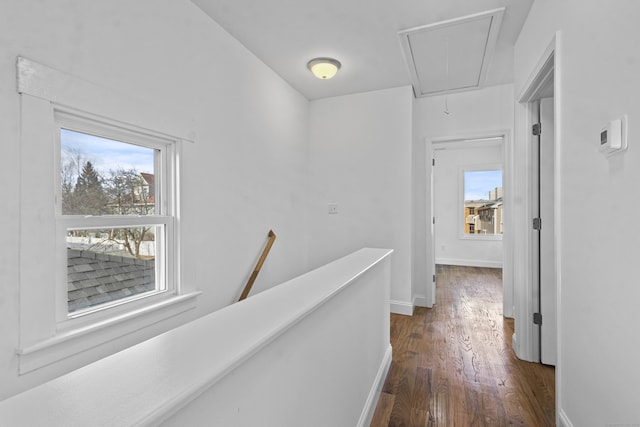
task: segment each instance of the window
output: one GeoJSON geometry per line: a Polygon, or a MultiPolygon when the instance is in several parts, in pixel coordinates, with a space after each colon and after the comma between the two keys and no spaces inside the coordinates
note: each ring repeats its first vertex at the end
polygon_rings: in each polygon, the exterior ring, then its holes
{"type": "Polygon", "coordinates": [[[76,317],[135,300],[173,290],[175,285],[169,273],[172,267],[174,240],[172,229],[174,218],[169,187],[164,183],[172,180],[169,164],[172,157],[172,141],[98,123],[58,111],[56,117],[59,140],[59,195],[56,208],[58,228],[64,235],[64,242],[59,242],[59,250],[64,252],[66,260],[66,276],[60,285],[66,289],[66,313],[59,313],[59,319],[76,317]]]}
{"type": "Polygon", "coordinates": [[[497,238],[503,234],[502,224],[503,212],[503,200],[502,169],[487,169],[483,170],[463,170],[463,227],[464,235],[485,236],[493,236],[497,238]]]}
{"type": "Polygon", "coordinates": [[[173,135],[193,135],[189,119],[182,116],[179,110],[147,104],[118,92],[24,58],[17,58],[18,91],[21,97],[20,190],[20,338],[17,350],[19,375],[40,369],[58,372],[53,363],[62,362],[65,369],[74,369],[162,332],[180,323],[179,316],[197,306],[197,284],[180,282],[178,184],[179,157],[183,143],[193,139],[173,135]]]}

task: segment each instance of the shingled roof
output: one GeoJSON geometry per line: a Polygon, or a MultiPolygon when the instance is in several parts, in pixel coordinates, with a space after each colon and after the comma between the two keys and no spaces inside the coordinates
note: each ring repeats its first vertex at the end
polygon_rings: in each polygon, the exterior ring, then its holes
{"type": "Polygon", "coordinates": [[[146,260],[73,249],[67,249],[68,305],[68,309],[70,313],[81,309],[118,300],[153,290],[155,289],[155,260],[146,260]]]}

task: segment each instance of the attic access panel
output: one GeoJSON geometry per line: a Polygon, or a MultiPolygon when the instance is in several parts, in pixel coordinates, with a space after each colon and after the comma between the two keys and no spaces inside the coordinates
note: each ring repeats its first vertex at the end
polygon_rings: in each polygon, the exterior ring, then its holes
{"type": "Polygon", "coordinates": [[[412,80],[415,96],[422,97],[478,88],[483,85],[494,49],[505,9],[502,8],[398,32],[412,80]]]}

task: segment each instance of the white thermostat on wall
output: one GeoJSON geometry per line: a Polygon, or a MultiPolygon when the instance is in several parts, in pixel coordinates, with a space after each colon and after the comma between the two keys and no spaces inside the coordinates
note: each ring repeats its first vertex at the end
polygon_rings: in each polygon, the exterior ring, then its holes
{"type": "Polygon", "coordinates": [[[608,156],[615,154],[624,150],[627,148],[627,117],[625,115],[620,118],[611,120],[609,124],[600,131],[600,152],[608,156]]]}

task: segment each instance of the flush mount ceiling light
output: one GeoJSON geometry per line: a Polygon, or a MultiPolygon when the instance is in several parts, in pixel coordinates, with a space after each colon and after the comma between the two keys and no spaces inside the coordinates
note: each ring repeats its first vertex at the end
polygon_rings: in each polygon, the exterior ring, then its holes
{"type": "Polygon", "coordinates": [[[340,62],[334,59],[330,58],[316,58],[309,61],[307,65],[308,69],[313,73],[313,75],[320,79],[329,79],[333,77],[337,72],[341,66],[340,62]]]}

